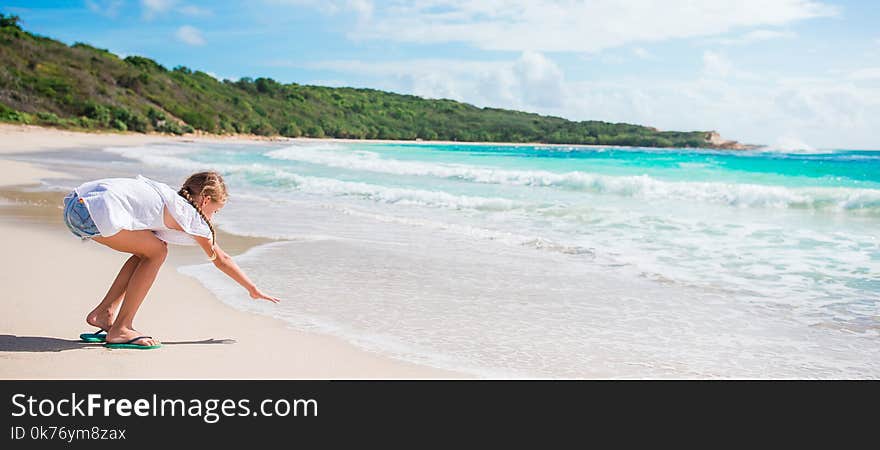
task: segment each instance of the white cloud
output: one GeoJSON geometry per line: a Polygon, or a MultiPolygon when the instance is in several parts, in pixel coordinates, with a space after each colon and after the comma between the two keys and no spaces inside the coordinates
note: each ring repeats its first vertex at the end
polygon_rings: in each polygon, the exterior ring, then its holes
{"type": "Polygon", "coordinates": [[[185,15],[194,16],[209,16],[213,14],[210,10],[200,7],[192,5],[186,5],[179,8],[178,7],[178,11],[185,15]]]}
{"type": "Polygon", "coordinates": [[[669,130],[717,130],[725,137],[743,142],[773,145],[796,139],[813,147],[860,148],[880,148],[880,141],[875,134],[876,118],[880,113],[880,90],[840,83],[837,78],[803,80],[769,77],[761,83],[735,83],[725,79],[698,79],[679,81],[663,81],[634,78],[619,82],[580,82],[569,86],[572,101],[568,102],[560,115],[575,120],[595,119],[643,124],[669,130]]]}
{"type": "Polygon", "coordinates": [[[175,2],[175,0],[141,0],[141,3],[143,11],[143,17],[146,19],[151,19],[158,15],[166,12],[171,9],[175,2]]]}
{"type": "Polygon", "coordinates": [[[319,70],[331,70],[341,72],[355,73],[379,76],[396,75],[404,73],[410,73],[421,75],[437,72],[456,74],[462,74],[480,72],[510,65],[507,61],[494,62],[488,61],[472,61],[448,59],[416,59],[401,61],[385,61],[379,62],[355,60],[329,60],[303,63],[295,61],[273,61],[268,65],[276,67],[301,67],[319,70]]]}
{"type": "Polygon", "coordinates": [[[702,72],[705,76],[712,77],[726,77],[731,74],[733,67],[732,62],[725,56],[719,53],[706,50],[703,54],[703,67],[702,72]]]}
{"type": "Polygon", "coordinates": [[[716,51],[707,50],[702,53],[702,68],[700,72],[701,77],[712,79],[719,79],[728,78],[754,82],[760,80],[760,76],[739,67],[724,54],[716,51]]]}
{"type": "Polygon", "coordinates": [[[178,0],[140,0],[143,18],[149,20],[172,11],[185,15],[199,17],[209,16],[213,14],[211,10],[201,7],[193,5],[180,4],[178,0]]]}
{"type": "MultiPolygon", "coordinates": [[[[505,98],[509,82],[503,82],[504,75],[510,74],[509,80],[513,78],[512,72],[514,61],[489,62],[443,59],[416,59],[401,61],[385,61],[381,62],[354,60],[330,60],[306,63],[283,61],[270,62],[270,66],[300,67],[317,70],[327,70],[336,72],[363,75],[383,80],[379,86],[373,85],[369,86],[410,93],[428,98],[447,98],[462,101],[474,101],[474,95],[480,90],[495,92],[490,98],[505,98]],[[476,88],[478,83],[484,84],[481,89],[476,88]]],[[[334,80],[334,86],[339,84],[338,80],[334,80]]]]}
{"type": "Polygon", "coordinates": [[[370,17],[374,9],[374,3],[370,0],[264,0],[265,3],[280,5],[287,5],[301,7],[308,7],[313,8],[322,13],[331,15],[343,12],[352,12],[358,15],[362,20],[370,17]]]}
{"type": "Polygon", "coordinates": [[[849,74],[848,78],[855,80],[880,80],[880,67],[873,67],[869,68],[865,68],[857,70],[849,74]]]}
{"type": "MultiPolygon", "coordinates": [[[[709,2],[695,2],[688,0],[672,0],[660,2],[650,0],[573,2],[569,0],[496,0],[476,2],[465,0],[425,0],[409,1],[395,0],[370,6],[371,19],[356,27],[350,35],[355,38],[420,43],[462,42],[486,50],[592,52],[633,43],[654,42],[677,38],[721,35],[739,29],[754,27],[780,26],[811,18],[833,16],[837,14],[836,8],[814,0],[717,0],[709,2]]],[[[353,1],[320,2],[309,0],[286,0],[303,6],[352,10],[353,1]]],[[[767,38],[767,32],[754,35],[750,39],[767,38]]]]}
{"type": "Polygon", "coordinates": [[[117,17],[123,2],[122,0],[86,0],[85,3],[88,9],[98,14],[113,18],[117,17]]]}
{"type": "Polygon", "coordinates": [[[200,46],[205,44],[206,42],[200,31],[194,27],[187,25],[179,27],[175,34],[178,40],[192,46],[200,46]]]}
{"type": "MultiPolygon", "coordinates": [[[[797,124],[807,132],[816,131],[826,134],[826,139],[830,137],[841,139],[852,138],[844,134],[851,132],[861,133],[876,127],[872,122],[880,111],[880,90],[868,87],[861,87],[834,79],[784,79],[775,84],[776,91],[769,95],[774,100],[773,109],[784,115],[786,122],[797,124]]],[[[878,143],[877,138],[872,137],[875,147],[878,143]]]]}
{"type": "Polygon", "coordinates": [[[269,64],[275,66],[291,66],[372,76],[390,81],[382,87],[430,98],[445,98],[478,103],[482,106],[499,105],[521,108],[530,107],[542,109],[559,107],[567,95],[564,75],[557,64],[539,52],[524,52],[515,60],[487,62],[440,59],[425,59],[377,62],[354,60],[338,60],[304,63],[277,61],[269,64]]]}
{"type": "Polygon", "coordinates": [[[649,52],[645,49],[641,47],[637,47],[633,49],[633,54],[638,58],[646,60],[655,59],[655,57],[649,52]]]}
{"type": "Polygon", "coordinates": [[[721,39],[718,42],[723,45],[743,45],[758,42],[776,39],[791,39],[797,37],[796,33],[789,31],[785,31],[761,29],[751,31],[735,38],[721,39]]]}
{"type": "Polygon", "coordinates": [[[369,19],[372,15],[374,7],[372,1],[368,0],[349,0],[347,3],[349,7],[359,15],[363,19],[369,19]]]}
{"type": "Polygon", "coordinates": [[[514,63],[512,70],[513,79],[511,89],[519,89],[522,94],[524,104],[533,105],[541,108],[560,107],[565,98],[565,83],[563,73],[555,63],[537,52],[527,51],[514,63]]]}
{"type": "Polygon", "coordinates": [[[336,1],[308,0],[265,0],[265,2],[270,4],[287,5],[302,7],[308,7],[316,9],[325,14],[336,14],[339,10],[339,6],[336,1]]]}

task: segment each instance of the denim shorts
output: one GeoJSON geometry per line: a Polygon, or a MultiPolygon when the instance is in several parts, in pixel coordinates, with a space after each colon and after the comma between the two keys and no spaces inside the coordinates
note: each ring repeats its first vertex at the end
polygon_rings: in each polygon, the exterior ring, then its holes
{"type": "Polygon", "coordinates": [[[89,239],[100,234],[85,205],[74,190],[64,198],[64,205],[63,218],[65,223],[71,232],[76,236],[84,240],[89,239]]]}

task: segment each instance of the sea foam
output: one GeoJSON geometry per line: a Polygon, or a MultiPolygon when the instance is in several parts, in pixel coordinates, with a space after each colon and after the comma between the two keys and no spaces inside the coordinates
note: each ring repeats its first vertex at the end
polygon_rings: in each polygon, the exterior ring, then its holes
{"type": "Polygon", "coordinates": [[[344,152],[332,147],[294,146],[267,152],[266,156],[276,159],[295,161],[346,169],[398,175],[424,176],[455,179],[478,183],[546,187],[655,200],[665,199],[710,202],[736,207],[790,208],[814,210],[880,212],[880,190],[838,187],[834,188],[815,187],[797,188],[783,186],[740,183],[666,181],[647,175],[616,176],[578,171],[560,173],[541,170],[514,170],[466,165],[396,160],[381,157],[378,153],[366,151],[344,152]]]}

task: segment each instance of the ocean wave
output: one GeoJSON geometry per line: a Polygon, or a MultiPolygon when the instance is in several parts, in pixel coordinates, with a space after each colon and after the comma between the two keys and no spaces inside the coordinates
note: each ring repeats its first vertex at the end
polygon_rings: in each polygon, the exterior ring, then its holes
{"type": "Polygon", "coordinates": [[[456,164],[432,163],[383,159],[377,153],[365,151],[354,153],[311,147],[290,147],[267,152],[266,156],[276,159],[291,160],[353,170],[360,170],[397,175],[428,176],[481,183],[546,187],[657,200],[668,199],[717,203],[738,207],[761,207],[851,211],[866,210],[880,213],[880,190],[875,189],[806,187],[800,188],[770,185],[704,182],[665,181],[647,175],[615,176],[576,171],[560,173],[541,170],[512,170],[456,164]]]}
{"type": "Polygon", "coordinates": [[[211,165],[187,159],[182,155],[193,154],[193,148],[189,147],[166,145],[145,145],[143,146],[115,147],[107,147],[103,149],[106,152],[115,154],[123,157],[140,161],[152,166],[178,169],[195,170],[199,170],[211,165]]]}
{"type": "Polygon", "coordinates": [[[248,181],[261,186],[293,189],[304,193],[344,196],[353,196],[375,201],[396,204],[409,204],[456,209],[469,209],[485,211],[504,211],[523,207],[521,203],[504,198],[456,195],[441,191],[392,187],[360,182],[347,181],[330,178],[300,175],[280,168],[258,163],[248,164],[236,164],[222,163],[208,164],[183,158],[183,154],[192,153],[191,149],[169,146],[151,146],[149,147],[112,147],[104,150],[127,157],[140,160],[150,165],[177,169],[200,170],[210,167],[227,175],[240,174],[248,181]]]}
{"type": "Polygon", "coordinates": [[[489,211],[504,211],[513,209],[523,206],[518,202],[503,198],[455,195],[440,191],[390,187],[360,182],[343,181],[331,178],[303,176],[283,171],[276,171],[275,174],[279,177],[293,182],[297,190],[308,193],[353,196],[361,197],[366,199],[396,204],[411,204],[458,209],[469,209],[489,211]]]}
{"type": "MultiPolygon", "coordinates": [[[[576,171],[560,173],[541,170],[511,170],[476,166],[383,159],[376,152],[360,151],[356,153],[335,151],[343,147],[325,146],[321,147],[291,147],[267,152],[271,158],[295,160],[342,168],[400,175],[431,176],[480,183],[545,187],[654,200],[676,200],[708,202],[736,207],[781,208],[852,212],[873,214],[880,213],[880,189],[831,187],[807,187],[799,188],[771,185],[662,180],[646,175],[615,176],[576,171]]],[[[202,170],[209,167],[227,173],[243,173],[253,183],[271,186],[284,186],[315,194],[351,195],[388,203],[417,204],[440,207],[500,211],[523,207],[521,203],[502,198],[455,195],[440,191],[390,187],[367,183],[299,175],[275,166],[263,164],[206,163],[188,159],[183,155],[192,154],[193,148],[177,146],[145,146],[141,147],[111,147],[104,150],[154,166],[190,170],[202,170]]]]}

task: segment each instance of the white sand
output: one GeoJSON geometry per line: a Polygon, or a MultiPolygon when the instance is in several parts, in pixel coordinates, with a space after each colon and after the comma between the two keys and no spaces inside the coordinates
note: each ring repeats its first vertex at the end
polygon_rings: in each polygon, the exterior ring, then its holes
{"type": "MultiPolygon", "coordinates": [[[[0,235],[2,288],[0,315],[0,379],[141,378],[204,378],[217,379],[238,378],[261,379],[462,378],[466,375],[416,365],[366,351],[335,337],[295,331],[279,320],[242,312],[223,304],[195,280],[178,273],[175,269],[193,256],[173,248],[134,323],[139,330],[162,340],[165,346],[156,350],[109,350],[98,344],[79,343],[78,334],[95,330],[84,322],[86,313],[100,301],[127,256],[93,242],[81,243],[62,225],[58,206],[32,206],[24,208],[43,208],[40,214],[17,214],[21,206],[0,206],[0,235]]],[[[77,133],[34,127],[0,125],[0,153],[71,148],[99,148],[106,145],[135,145],[183,138],[126,134],[77,133]]],[[[0,185],[35,183],[42,177],[60,175],[25,163],[0,159],[0,185]]],[[[280,293],[272,293],[287,301],[297,301],[280,293]]]]}

